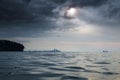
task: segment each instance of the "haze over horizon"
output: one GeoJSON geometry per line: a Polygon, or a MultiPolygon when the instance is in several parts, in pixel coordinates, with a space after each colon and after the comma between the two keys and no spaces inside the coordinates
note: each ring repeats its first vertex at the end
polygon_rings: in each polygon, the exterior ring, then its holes
{"type": "Polygon", "coordinates": [[[114,51],[120,51],[120,21],[120,1],[118,0],[66,0],[16,0],[1,0],[0,3],[0,39],[6,39],[11,40],[22,43],[25,45],[25,50],[50,50],[55,48],[59,49],[63,51],[99,51],[103,50],[114,51]]]}

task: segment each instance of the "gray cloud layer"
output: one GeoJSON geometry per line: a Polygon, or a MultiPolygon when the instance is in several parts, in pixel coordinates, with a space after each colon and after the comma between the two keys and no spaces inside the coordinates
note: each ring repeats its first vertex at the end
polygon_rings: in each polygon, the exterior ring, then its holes
{"type": "MultiPolygon", "coordinates": [[[[0,33],[1,37],[22,37],[31,36],[37,33],[37,35],[39,35],[43,34],[44,31],[47,31],[56,28],[61,25],[54,25],[55,21],[58,17],[61,17],[57,14],[55,14],[54,10],[58,9],[58,14],[61,9],[67,6],[72,7],[77,7],[81,8],[86,15],[85,16],[85,17],[80,18],[82,19],[89,22],[89,23],[93,24],[109,26],[119,26],[120,10],[120,1],[118,0],[80,0],[16,0],[0,0],[0,33]],[[94,17],[94,13],[96,14],[94,17]],[[92,17],[90,16],[91,14],[92,16],[92,17]],[[95,17],[98,16],[100,17],[95,17]],[[110,23],[109,21],[110,19],[110,23]],[[87,15],[89,16],[86,16],[87,15]],[[53,19],[55,20],[52,20],[53,19]]],[[[65,25],[67,28],[67,25],[72,25],[68,23],[69,24],[65,25]]],[[[78,17],[79,19],[79,16],[78,17]]]]}
{"type": "Polygon", "coordinates": [[[31,0],[16,0],[18,1],[14,0],[0,0],[0,20],[9,20],[22,19],[29,19],[33,16],[30,16],[30,14],[27,14],[27,8],[26,8],[28,5],[30,1],[31,0]]]}
{"type": "Polygon", "coordinates": [[[120,9],[119,4],[120,6],[120,1],[116,0],[112,1],[114,0],[16,0],[18,1],[14,0],[1,0],[0,3],[0,20],[21,20],[21,19],[23,20],[28,19],[26,20],[33,19],[35,17],[37,17],[41,15],[48,15],[53,14],[52,11],[54,9],[59,6],[64,5],[74,7],[74,6],[83,7],[98,7],[102,6],[104,7],[103,11],[106,11],[106,16],[113,17],[116,15],[116,16],[120,16],[119,13],[120,13],[120,9]]]}

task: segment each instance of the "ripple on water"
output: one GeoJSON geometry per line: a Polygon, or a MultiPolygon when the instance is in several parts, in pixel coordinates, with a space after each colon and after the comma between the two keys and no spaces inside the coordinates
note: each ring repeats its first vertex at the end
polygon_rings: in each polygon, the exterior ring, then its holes
{"type": "Polygon", "coordinates": [[[72,72],[70,71],[75,72],[85,71],[86,69],[82,67],[72,66],[66,66],[68,67],[61,68],[57,67],[57,68],[54,67],[48,68],[52,70],[64,71],[68,71],[72,72]]]}
{"type": "Polygon", "coordinates": [[[70,66],[69,66],[64,68],[74,69],[72,70],[77,70],[82,71],[80,70],[84,71],[86,69],[82,67],[70,66]]]}
{"type": "Polygon", "coordinates": [[[104,70],[108,71],[110,69],[106,68],[101,68],[104,70]]]}
{"type": "Polygon", "coordinates": [[[56,64],[52,63],[43,63],[40,65],[49,66],[56,66],[56,64]]]}
{"type": "Polygon", "coordinates": [[[46,72],[42,72],[44,73],[36,74],[32,74],[26,73],[18,74],[14,74],[8,73],[8,74],[16,76],[30,76],[43,77],[60,77],[64,75],[65,74],[58,73],[46,72]]]}
{"type": "Polygon", "coordinates": [[[69,71],[72,72],[70,71],[75,72],[80,72],[78,70],[74,70],[63,68],[48,68],[52,70],[63,71],[69,71]]]}
{"type": "Polygon", "coordinates": [[[46,67],[51,66],[55,66],[57,65],[53,63],[49,63],[37,62],[30,62],[26,65],[31,66],[45,66],[46,67]]]}
{"type": "Polygon", "coordinates": [[[92,73],[97,73],[105,75],[119,75],[119,73],[109,72],[102,72],[91,70],[85,70],[85,72],[92,73]]]}
{"type": "Polygon", "coordinates": [[[94,65],[86,65],[86,67],[102,67],[104,66],[94,65]]]}
{"type": "Polygon", "coordinates": [[[48,72],[44,72],[46,73],[41,73],[40,76],[45,77],[59,77],[64,75],[65,74],[56,73],[48,72]]]}
{"type": "Polygon", "coordinates": [[[118,75],[120,73],[108,72],[102,72],[102,74],[107,75],[118,75]]]}
{"type": "Polygon", "coordinates": [[[83,72],[92,73],[101,73],[101,72],[93,70],[86,70],[83,72]]]}
{"type": "Polygon", "coordinates": [[[95,64],[111,64],[111,63],[103,61],[101,62],[95,62],[95,64]]]}
{"type": "Polygon", "coordinates": [[[81,77],[71,76],[64,76],[60,79],[63,80],[88,80],[88,78],[81,77]]]}
{"type": "Polygon", "coordinates": [[[46,73],[36,74],[31,74],[27,73],[25,74],[26,73],[22,74],[13,74],[9,73],[8,75],[3,75],[1,76],[0,74],[0,78],[2,78],[4,80],[24,80],[22,79],[27,80],[49,80],[46,78],[57,78],[62,76],[65,74],[56,73],[48,72],[44,72],[46,73]],[[6,76],[7,76],[7,77],[6,78],[6,76]]]}

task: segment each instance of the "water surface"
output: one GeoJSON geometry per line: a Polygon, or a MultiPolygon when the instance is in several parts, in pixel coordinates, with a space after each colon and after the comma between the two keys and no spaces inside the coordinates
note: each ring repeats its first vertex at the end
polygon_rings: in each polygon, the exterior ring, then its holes
{"type": "Polygon", "coordinates": [[[69,52],[63,53],[45,52],[0,52],[0,80],[120,80],[120,54],[118,53],[75,53],[69,52]]]}

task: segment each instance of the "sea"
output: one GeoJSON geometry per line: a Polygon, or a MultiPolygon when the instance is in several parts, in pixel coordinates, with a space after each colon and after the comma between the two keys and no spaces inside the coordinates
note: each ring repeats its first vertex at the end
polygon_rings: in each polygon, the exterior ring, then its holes
{"type": "Polygon", "coordinates": [[[0,80],[120,80],[120,53],[115,53],[109,52],[105,53],[97,52],[48,52],[30,51],[26,51],[24,52],[0,52],[0,80]]]}

